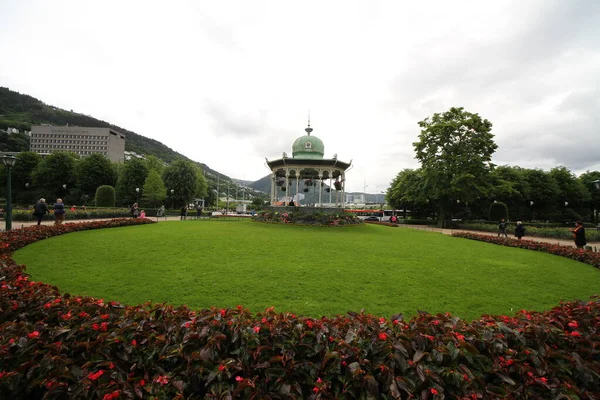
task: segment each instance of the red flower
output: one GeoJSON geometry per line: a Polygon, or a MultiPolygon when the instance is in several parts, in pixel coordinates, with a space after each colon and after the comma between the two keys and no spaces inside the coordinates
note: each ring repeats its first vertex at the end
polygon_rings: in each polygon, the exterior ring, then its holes
{"type": "Polygon", "coordinates": [[[457,333],[455,333],[456,338],[461,341],[464,341],[465,336],[461,334],[457,333]]]}
{"type": "Polygon", "coordinates": [[[131,342],[131,343],[134,347],[137,346],[137,342],[134,338],[131,342]]]}
{"type": "Polygon", "coordinates": [[[312,329],[314,325],[312,321],[311,320],[307,320],[306,323],[307,326],[312,329]]]}
{"type": "Polygon", "coordinates": [[[543,377],[541,377],[540,380],[541,381],[545,384],[547,384],[547,378],[543,377]]]}
{"type": "Polygon", "coordinates": [[[380,333],[378,336],[380,340],[386,340],[387,338],[387,334],[385,333],[380,333]]]}
{"type": "Polygon", "coordinates": [[[143,378],[139,383],[141,387],[145,386],[145,382],[143,378]]]}
{"type": "Polygon", "coordinates": [[[221,309],[220,312],[221,317],[225,317],[226,313],[226,310],[225,309],[221,309]]]}
{"type": "Polygon", "coordinates": [[[222,371],[226,370],[226,366],[222,365],[219,365],[218,370],[222,372],[222,371]]]}
{"type": "Polygon", "coordinates": [[[432,323],[437,326],[438,324],[439,326],[439,320],[433,320],[432,323]]]}
{"type": "Polygon", "coordinates": [[[111,370],[115,368],[115,365],[112,363],[109,364],[109,369],[111,369],[111,370]]]}
{"type": "Polygon", "coordinates": [[[67,320],[71,319],[72,315],[70,311],[69,312],[61,316],[62,319],[67,320]]]}
{"type": "Polygon", "coordinates": [[[260,327],[259,326],[255,326],[253,329],[254,332],[257,333],[260,331],[260,327]]]}
{"type": "Polygon", "coordinates": [[[44,305],[44,309],[48,309],[52,307],[52,303],[50,302],[49,302],[44,305]]]}
{"type": "Polygon", "coordinates": [[[30,338],[30,339],[39,337],[40,333],[38,331],[34,331],[34,332],[28,334],[28,338],[30,338]]]}
{"type": "Polygon", "coordinates": [[[314,387],[312,390],[313,392],[317,393],[321,390],[317,387],[314,387]]]}
{"type": "Polygon", "coordinates": [[[322,383],[322,379],[320,377],[317,379],[317,383],[322,383]]]}
{"type": "Polygon", "coordinates": [[[104,314],[100,316],[101,319],[106,320],[109,318],[109,314],[104,314]]]}
{"type": "Polygon", "coordinates": [[[82,318],[86,318],[90,316],[89,315],[87,312],[83,311],[81,312],[80,312],[78,316],[82,318]]]}
{"type": "Polygon", "coordinates": [[[244,380],[245,379],[240,376],[236,376],[235,380],[238,382],[240,382],[244,380]]]}
{"type": "Polygon", "coordinates": [[[431,387],[430,391],[433,395],[437,395],[438,393],[438,391],[436,389],[432,388],[431,387]]]}
{"type": "Polygon", "coordinates": [[[579,327],[578,323],[576,322],[578,321],[572,321],[568,323],[568,326],[575,329],[579,327]]]}
{"type": "Polygon", "coordinates": [[[104,395],[103,400],[111,400],[116,399],[118,398],[120,394],[118,390],[108,394],[104,395]]]}
{"type": "Polygon", "coordinates": [[[384,317],[380,317],[379,322],[381,324],[385,324],[386,321],[384,317]]]}
{"type": "Polygon", "coordinates": [[[576,337],[580,337],[582,335],[577,331],[572,331],[570,334],[570,336],[576,337]]]}
{"type": "Polygon", "coordinates": [[[161,376],[159,375],[155,380],[156,383],[161,383],[159,384],[166,385],[168,382],[168,377],[166,376],[161,376]]]}
{"type": "Polygon", "coordinates": [[[93,381],[98,379],[98,378],[104,374],[104,371],[102,370],[100,370],[95,373],[90,373],[88,376],[89,379],[93,381]]]}

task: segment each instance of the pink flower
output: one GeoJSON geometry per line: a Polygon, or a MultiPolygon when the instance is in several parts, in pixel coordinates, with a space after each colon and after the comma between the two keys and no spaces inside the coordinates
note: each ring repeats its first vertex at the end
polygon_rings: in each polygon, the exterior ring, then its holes
{"type": "Polygon", "coordinates": [[[259,333],[260,329],[260,328],[259,326],[255,326],[253,329],[253,330],[255,333],[259,333]]]}
{"type": "Polygon", "coordinates": [[[30,339],[39,337],[40,333],[38,331],[34,331],[34,332],[28,334],[28,338],[30,338],[30,339]]]}
{"type": "Polygon", "coordinates": [[[321,390],[317,387],[314,387],[312,390],[313,392],[317,393],[321,390]]]}
{"type": "Polygon", "coordinates": [[[166,376],[161,376],[159,375],[156,379],[155,377],[155,382],[160,384],[162,385],[166,385],[168,382],[168,377],[166,376]]]}
{"type": "Polygon", "coordinates": [[[236,376],[235,380],[238,382],[240,382],[244,380],[245,379],[240,376],[236,376]]]}

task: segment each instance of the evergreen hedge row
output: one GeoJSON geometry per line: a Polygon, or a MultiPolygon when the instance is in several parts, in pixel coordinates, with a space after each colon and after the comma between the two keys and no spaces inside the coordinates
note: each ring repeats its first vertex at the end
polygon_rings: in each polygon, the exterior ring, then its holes
{"type": "Polygon", "coordinates": [[[107,300],[63,294],[50,285],[30,281],[22,266],[12,261],[11,252],[34,241],[71,231],[151,222],[147,220],[124,219],[120,220],[23,229],[0,234],[0,398],[97,399],[226,399],[235,398],[276,399],[370,399],[444,399],[525,398],[554,399],[599,398],[600,391],[600,299],[566,303],[546,312],[521,311],[515,316],[484,316],[470,323],[447,314],[431,315],[422,313],[407,322],[400,314],[387,318],[358,313],[330,318],[310,318],[268,309],[263,313],[251,314],[241,306],[225,309],[193,310],[161,304],[128,307],[107,300]]]}

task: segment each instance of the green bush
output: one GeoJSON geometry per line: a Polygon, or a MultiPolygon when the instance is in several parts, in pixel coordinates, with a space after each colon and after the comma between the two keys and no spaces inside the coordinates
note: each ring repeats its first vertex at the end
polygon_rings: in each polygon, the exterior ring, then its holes
{"type": "Polygon", "coordinates": [[[116,197],[115,190],[112,186],[108,185],[103,185],[98,187],[96,191],[95,198],[95,205],[102,207],[114,207],[116,202],[116,197]]]}
{"type": "Polygon", "coordinates": [[[502,202],[495,202],[490,205],[489,212],[489,219],[492,221],[499,221],[502,219],[508,220],[508,209],[506,204],[502,202]]]}
{"type": "MultiPolygon", "coordinates": [[[[130,217],[131,215],[129,209],[123,208],[108,208],[104,209],[100,208],[79,208],[75,211],[70,211],[70,209],[66,209],[65,218],[67,220],[95,219],[106,218],[117,218],[130,217]]],[[[35,219],[33,216],[33,210],[15,210],[12,214],[13,221],[31,221],[35,219]]],[[[44,216],[44,220],[54,220],[53,210],[51,209],[50,214],[44,216]]]]}
{"type": "MultiPolygon", "coordinates": [[[[526,236],[540,237],[567,240],[573,240],[573,235],[570,230],[575,227],[571,225],[562,225],[562,227],[545,227],[542,225],[535,224],[531,225],[525,223],[526,229],[526,236]]],[[[489,232],[498,232],[498,227],[497,223],[463,223],[458,225],[459,230],[460,229],[489,232]]],[[[587,227],[586,232],[586,238],[588,242],[600,242],[600,232],[592,227],[587,227]]],[[[507,232],[514,232],[515,223],[508,223],[507,232]]]]}

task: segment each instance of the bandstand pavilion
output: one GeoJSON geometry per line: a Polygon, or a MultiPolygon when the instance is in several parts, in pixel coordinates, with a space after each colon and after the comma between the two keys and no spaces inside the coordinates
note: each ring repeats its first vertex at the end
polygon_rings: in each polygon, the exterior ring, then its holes
{"type": "Polygon", "coordinates": [[[324,145],[321,139],[311,134],[313,130],[309,123],[305,130],[306,134],[296,139],[292,147],[292,155],[290,159],[284,151],[282,158],[273,160],[266,160],[266,164],[271,171],[271,182],[270,205],[275,206],[298,206],[307,204],[297,204],[299,196],[293,196],[296,194],[309,191],[319,195],[314,204],[316,208],[344,208],[346,173],[351,166],[352,161],[346,162],[337,159],[336,153],[331,159],[324,158],[324,145]]]}

